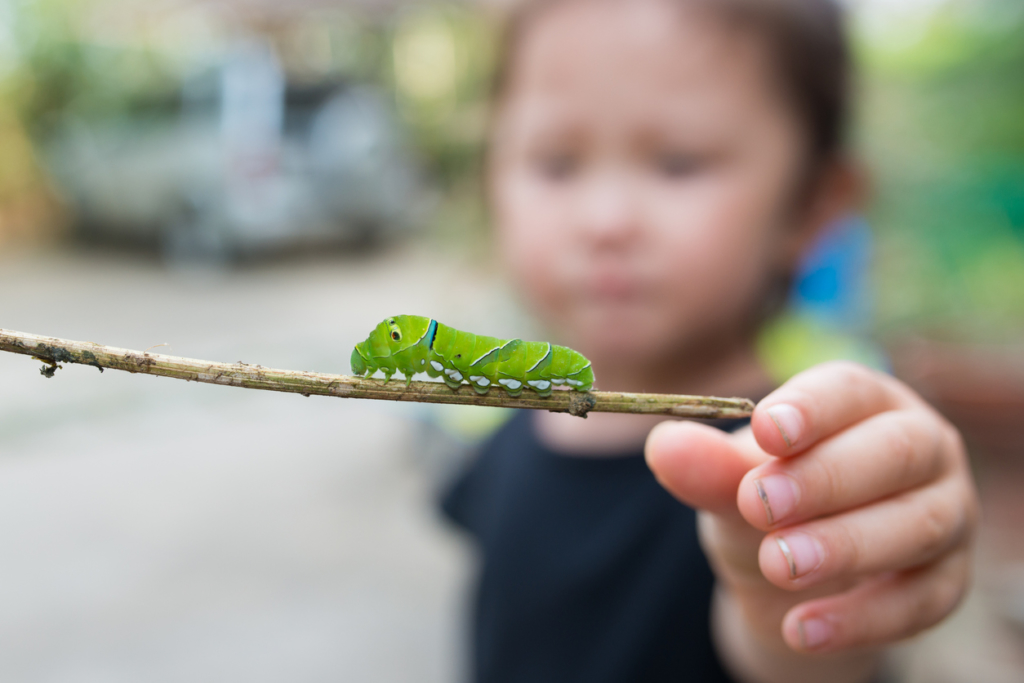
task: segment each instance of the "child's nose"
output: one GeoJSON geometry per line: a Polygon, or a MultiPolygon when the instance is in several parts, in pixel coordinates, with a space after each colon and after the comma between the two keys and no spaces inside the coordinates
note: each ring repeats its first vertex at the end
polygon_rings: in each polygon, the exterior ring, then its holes
{"type": "Polygon", "coordinates": [[[640,205],[630,179],[623,174],[612,172],[606,172],[596,175],[581,188],[580,209],[578,217],[578,228],[584,237],[597,245],[616,245],[627,243],[635,238],[641,226],[640,205]]]}

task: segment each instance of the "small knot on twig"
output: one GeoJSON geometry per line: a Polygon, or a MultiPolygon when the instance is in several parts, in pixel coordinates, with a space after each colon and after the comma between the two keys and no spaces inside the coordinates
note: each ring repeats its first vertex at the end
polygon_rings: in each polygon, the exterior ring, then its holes
{"type": "Polygon", "coordinates": [[[588,413],[596,407],[596,398],[590,392],[582,393],[573,392],[570,398],[569,413],[574,416],[586,419],[588,413]]]}
{"type": "Polygon", "coordinates": [[[47,378],[53,378],[57,370],[62,368],[61,365],[45,359],[38,359],[43,361],[44,365],[40,369],[40,374],[47,378]]]}

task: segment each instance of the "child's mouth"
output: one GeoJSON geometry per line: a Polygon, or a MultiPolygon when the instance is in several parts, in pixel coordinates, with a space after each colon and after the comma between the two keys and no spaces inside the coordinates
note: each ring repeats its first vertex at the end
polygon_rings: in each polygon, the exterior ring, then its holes
{"type": "Polygon", "coordinates": [[[586,279],[584,288],[587,298],[600,301],[619,302],[624,302],[636,299],[642,295],[643,289],[638,278],[620,273],[603,272],[586,279]]]}

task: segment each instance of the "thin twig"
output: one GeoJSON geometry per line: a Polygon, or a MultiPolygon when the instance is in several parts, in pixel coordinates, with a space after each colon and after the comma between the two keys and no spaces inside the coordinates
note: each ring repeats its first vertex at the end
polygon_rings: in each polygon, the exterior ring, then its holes
{"type": "Polygon", "coordinates": [[[754,405],[749,399],[638,393],[555,391],[546,399],[526,392],[518,398],[509,397],[504,391],[495,389],[481,396],[466,384],[456,391],[439,382],[413,382],[408,388],[404,381],[394,379],[388,383],[378,379],[274,369],[243,363],[221,363],[142,352],[0,329],[0,350],[34,357],[46,364],[40,372],[51,378],[61,362],[94,366],[101,371],[106,368],[206,383],[282,392],[354,398],[549,410],[585,417],[588,412],[639,413],[701,418],[740,418],[751,416],[754,405]]]}

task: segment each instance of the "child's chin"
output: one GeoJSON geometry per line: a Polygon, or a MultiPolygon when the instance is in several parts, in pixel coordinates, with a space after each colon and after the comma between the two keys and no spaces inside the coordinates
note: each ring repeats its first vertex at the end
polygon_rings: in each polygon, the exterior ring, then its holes
{"type": "Polygon", "coordinates": [[[580,316],[566,329],[565,340],[573,347],[588,357],[597,365],[607,367],[612,366],[635,367],[663,360],[680,347],[679,332],[645,316],[580,316]]]}
{"type": "Polygon", "coordinates": [[[650,338],[642,335],[629,335],[629,328],[607,329],[600,331],[594,331],[591,335],[580,338],[578,349],[599,366],[634,366],[646,363],[661,355],[664,345],[653,343],[650,338]]]}
{"type": "Polygon", "coordinates": [[[573,317],[573,335],[598,343],[602,346],[621,348],[641,348],[646,345],[643,338],[657,334],[661,326],[657,316],[653,316],[641,306],[594,306],[583,310],[573,317]]]}

